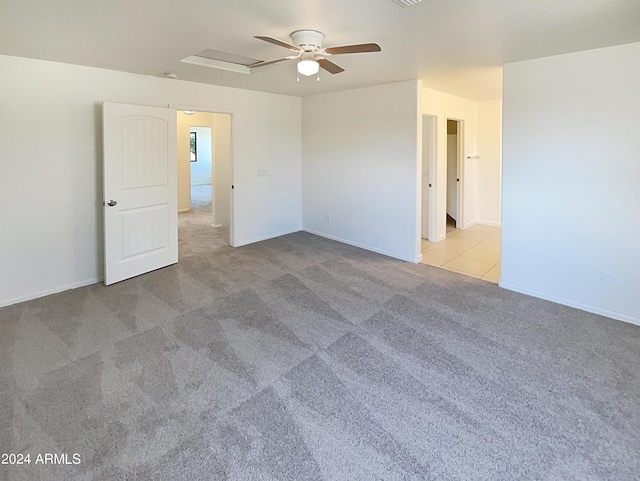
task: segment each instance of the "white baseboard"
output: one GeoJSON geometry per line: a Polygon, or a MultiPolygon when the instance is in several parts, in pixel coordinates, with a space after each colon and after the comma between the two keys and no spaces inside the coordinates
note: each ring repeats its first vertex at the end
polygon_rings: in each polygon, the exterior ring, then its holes
{"type": "Polygon", "coordinates": [[[577,302],[551,295],[541,292],[506,283],[500,281],[498,285],[502,288],[528,295],[578,309],[588,312],[608,317],[617,320],[640,326],[640,318],[622,314],[593,306],[577,302]]]}
{"type": "Polygon", "coordinates": [[[415,263],[419,263],[421,259],[421,254],[415,258],[410,258],[393,253],[370,246],[351,241],[327,234],[309,229],[302,229],[303,231],[322,237],[357,247],[374,252],[390,257],[408,262],[415,263]]]}
{"type": "Polygon", "coordinates": [[[463,230],[471,227],[477,224],[482,225],[484,225],[496,227],[501,227],[501,222],[492,221],[477,219],[468,223],[463,227],[462,228],[463,230]]]}
{"type": "Polygon", "coordinates": [[[0,300],[0,308],[19,303],[39,298],[77,288],[98,283],[103,281],[103,278],[94,278],[92,279],[86,280],[62,286],[57,287],[15,298],[6,300],[0,300]]]}
{"type": "Polygon", "coordinates": [[[248,240],[237,241],[233,247],[239,247],[270,239],[275,238],[286,235],[301,231],[301,228],[297,228],[295,229],[289,230],[256,238],[248,240]]]}
{"type": "Polygon", "coordinates": [[[474,224],[486,225],[489,226],[497,227],[501,227],[501,222],[499,221],[491,221],[479,219],[474,222],[474,224]]]}

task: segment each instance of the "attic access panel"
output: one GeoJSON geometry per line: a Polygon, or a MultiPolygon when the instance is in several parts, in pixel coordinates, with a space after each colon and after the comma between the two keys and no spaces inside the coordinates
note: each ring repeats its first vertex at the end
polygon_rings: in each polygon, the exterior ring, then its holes
{"type": "Polygon", "coordinates": [[[241,73],[250,74],[249,66],[260,62],[260,60],[211,49],[205,49],[198,53],[182,59],[181,62],[195,65],[241,73]]]}

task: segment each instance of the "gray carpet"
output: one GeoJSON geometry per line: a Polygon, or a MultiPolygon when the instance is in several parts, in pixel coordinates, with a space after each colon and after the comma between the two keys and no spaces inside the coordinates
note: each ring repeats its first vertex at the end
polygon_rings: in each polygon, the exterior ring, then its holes
{"type": "Polygon", "coordinates": [[[227,246],[228,232],[210,227],[210,217],[200,208],[180,218],[180,264],[108,287],[95,285],[0,309],[0,453],[31,453],[31,466],[0,466],[0,480],[625,480],[640,479],[640,328],[504,290],[493,284],[424,265],[412,265],[301,232],[236,249],[227,246]],[[36,454],[80,454],[79,465],[35,465],[36,454]]]}

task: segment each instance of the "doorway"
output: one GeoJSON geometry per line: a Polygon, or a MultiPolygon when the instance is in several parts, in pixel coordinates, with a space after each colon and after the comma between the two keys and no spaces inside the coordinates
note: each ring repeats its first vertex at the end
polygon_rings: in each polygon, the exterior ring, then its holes
{"type": "Polygon", "coordinates": [[[434,114],[422,114],[422,150],[421,195],[420,236],[423,240],[431,242],[440,242],[446,238],[447,232],[464,227],[463,191],[464,187],[464,121],[434,114]]]}
{"type": "Polygon", "coordinates": [[[460,219],[460,155],[462,149],[460,141],[461,136],[460,121],[447,119],[446,179],[446,233],[461,226],[460,219]]]}
{"type": "Polygon", "coordinates": [[[206,230],[188,229],[189,239],[184,239],[182,225],[190,226],[198,216],[192,216],[184,221],[178,217],[179,211],[192,213],[191,172],[191,138],[195,139],[193,155],[197,155],[197,132],[192,136],[191,127],[194,122],[185,119],[196,112],[185,112],[189,107],[170,106],[166,108],[104,102],[102,115],[103,133],[104,223],[105,285],[111,284],[177,263],[179,256],[188,255],[196,249],[209,249],[213,239],[218,243],[224,238],[224,245],[234,246],[232,163],[232,113],[204,113],[219,116],[208,126],[212,132],[211,150],[212,166],[218,153],[220,158],[219,169],[211,167],[211,198],[207,223],[200,222],[206,230]],[[221,228],[215,236],[212,226],[215,221],[221,222],[221,228]],[[218,197],[220,207],[213,209],[218,197]],[[221,182],[222,188],[218,189],[215,182],[221,182]]]}
{"type": "Polygon", "coordinates": [[[232,131],[232,115],[228,113],[221,113],[187,110],[177,110],[178,180],[178,206],[181,217],[179,235],[181,241],[188,236],[184,229],[199,223],[207,228],[200,234],[224,238],[229,245],[233,245],[232,232],[232,131]],[[211,233],[211,228],[215,228],[215,232],[211,233]]]}

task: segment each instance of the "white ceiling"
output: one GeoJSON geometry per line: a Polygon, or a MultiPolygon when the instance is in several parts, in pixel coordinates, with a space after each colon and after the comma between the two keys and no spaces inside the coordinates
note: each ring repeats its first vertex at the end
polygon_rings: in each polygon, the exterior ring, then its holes
{"type": "Polygon", "coordinates": [[[428,87],[476,100],[496,99],[501,97],[501,67],[504,63],[640,41],[640,0],[425,0],[416,6],[403,8],[387,0],[106,0],[1,0],[0,5],[0,54],[34,58],[158,76],[167,71],[174,71],[184,80],[301,96],[418,78],[428,87]],[[296,29],[316,29],[325,33],[324,46],[377,42],[383,52],[335,56],[330,59],[347,70],[334,76],[322,71],[320,83],[312,77],[296,82],[295,62],[280,63],[254,70],[249,76],[180,63],[181,59],[208,48],[263,60],[278,58],[290,54],[285,49],[254,39],[254,35],[274,36],[289,42],[289,34],[296,29]]]}

